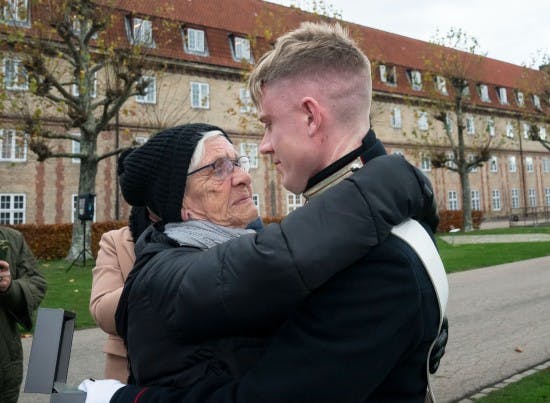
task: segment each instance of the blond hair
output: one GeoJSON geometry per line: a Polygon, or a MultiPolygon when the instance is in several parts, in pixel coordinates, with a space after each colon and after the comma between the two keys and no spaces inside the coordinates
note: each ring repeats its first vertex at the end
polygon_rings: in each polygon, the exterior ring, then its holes
{"type": "Polygon", "coordinates": [[[263,55],[249,77],[249,87],[252,99],[256,106],[260,105],[262,97],[262,87],[267,84],[271,84],[279,80],[298,77],[317,81],[322,85],[328,75],[336,76],[348,81],[352,79],[351,85],[347,86],[346,91],[353,91],[364,108],[370,109],[370,101],[372,90],[370,63],[366,56],[350,36],[347,30],[336,24],[317,23],[305,22],[298,28],[289,32],[277,39],[274,48],[263,55]]]}

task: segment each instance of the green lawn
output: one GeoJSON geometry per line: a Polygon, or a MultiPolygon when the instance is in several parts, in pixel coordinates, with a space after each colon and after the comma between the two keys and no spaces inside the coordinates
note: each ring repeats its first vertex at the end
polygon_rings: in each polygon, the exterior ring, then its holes
{"type": "Polygon", "coordinates": [[[532,375],[510,385],[500,390],[491,393],[485,397],[475,401],[477,402],[484,403],[535,403],[550,402],[550,369],[546,369],[532,375]]]}

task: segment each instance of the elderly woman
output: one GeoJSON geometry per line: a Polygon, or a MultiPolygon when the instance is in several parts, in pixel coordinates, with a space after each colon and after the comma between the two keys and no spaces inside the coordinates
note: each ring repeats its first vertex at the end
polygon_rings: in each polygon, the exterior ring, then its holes
{"type": "MultiPolygon", "coordinates": [[[[405,162],[396,184],[379,184],[372,179],[360,186],[347,182],[338,186],[338,193],[328,190],[285,218],[280,225],[271,224],[257,234],[244,228],[258,215],[252,201],[251,179],[248,173],[248,158],[239,155],[222,129],[204,124],[190,124],[162,131],[126,158],[120,180],[124,198],[133,205],[145,205],[162,220],[144,232],[136,246],[136,263],[127,280],[116,314],[118,332],[127,342],[133,382],[142,385],[165,385],[185,387],[207,376],[240,376],[259,359],[268,338],[284,321],[288,314],[314,290],[386,237],[393,226],[409,216],[423,214],[426,203],[419,188],[423,182],[405,162]],[[350,239],[331,232],[337,222],[359,235],[350,239]],[[384,207],[384,212],[370,211],[369,198],[376,198],[384,207]],[[360,198],[360,202],[345,206],[347,198],[360,198]],[[344,250],[345,254],[334,252],[344,250]]],[[[376,178],[378,166],[367,164],[370,176],[376,178]]]]}

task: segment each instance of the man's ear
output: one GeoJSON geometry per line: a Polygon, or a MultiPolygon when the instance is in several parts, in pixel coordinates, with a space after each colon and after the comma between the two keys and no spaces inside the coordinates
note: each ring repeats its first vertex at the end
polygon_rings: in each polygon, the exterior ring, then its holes
{"type": "Polygon", "coordinates": [[[306,97],[302,99],[302,108],[306,116],[307,120],[308,132],[309,136],[313,136],[317,134],[322,122],[322,117],[321,108],[317,100],[311,97],[306,97]]]}

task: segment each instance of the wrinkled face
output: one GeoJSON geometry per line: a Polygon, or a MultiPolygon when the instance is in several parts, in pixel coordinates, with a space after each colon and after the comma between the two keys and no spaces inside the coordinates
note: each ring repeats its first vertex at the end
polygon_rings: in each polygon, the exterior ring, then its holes
{"type": "MultiPolygon", "coordinates": [[[[231,227],[245,228],[249,223],[258,217],[258,212],[252,201],[251,176],[239,167],[235,166],[232,173],[225,178],[216,177],[212,168],[207,168],[188,176],[183,200],[182,217],[184,221],[191,219],[207,220],[219,225],[231,227]]],[[[209,164],[221,157],[227,157],[233,160],[238,159],[234,146],[221,136],[205,140],[205,155],[198,167],[209,164]]]]}
{"type": "Polygon", "coordinates": [[[300,84],[294,80],[263,87],[260,108],[260,121],[265,125],[264,136],[260,145],[260,152],[264,154],[271,154],[277,171],[282,175],[283,186],[288,190],[296,194],[300,194],[305,190],[308,180],[321,169],[316,148],[308,134],[310,117],[302,105],[303,93],[299,88],[300,84]]]}

